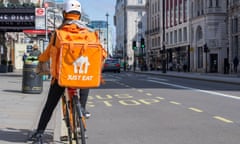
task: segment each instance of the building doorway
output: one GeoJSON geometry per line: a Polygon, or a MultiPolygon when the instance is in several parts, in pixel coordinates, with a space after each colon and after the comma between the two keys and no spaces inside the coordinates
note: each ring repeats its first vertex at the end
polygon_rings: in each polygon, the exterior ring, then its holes
{"type": "Polygon", "coordinates": [[[210,72],[213,73],[217,73],[218,71],[218,54],[210,54],[210,72]]]}

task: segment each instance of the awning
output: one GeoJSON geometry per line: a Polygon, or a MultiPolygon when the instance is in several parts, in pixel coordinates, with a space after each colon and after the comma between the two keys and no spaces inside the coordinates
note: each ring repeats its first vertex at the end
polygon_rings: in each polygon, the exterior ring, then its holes
{"type": "MultiPolygon", "coordinates": [[[[46,34],[46,30],[23,30],[23,33],[30,35],[45,35],[46,34]]],[[[47,30],[47,33],[50,33],[51,31],[52,30],[47,30]]]]}

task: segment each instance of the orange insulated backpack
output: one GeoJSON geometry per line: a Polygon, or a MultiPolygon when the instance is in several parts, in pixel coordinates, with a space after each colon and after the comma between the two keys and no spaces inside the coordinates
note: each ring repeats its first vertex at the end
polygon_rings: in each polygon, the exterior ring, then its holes
{"type": "Polygon", "coordinates": [[[101,77],[101,70],[102,66],[103,58],[105,51],[99,41],[97,32],[92,32],[86,29],[84,29],[78,32],[72,33],[62,30],[56,30],[57,37],[60,41],[61,45],[60,51],[59,74],[58,81],[59,85],[66,87],[83,88],[88,88],[97,87],[100,85],[101,77]]]}

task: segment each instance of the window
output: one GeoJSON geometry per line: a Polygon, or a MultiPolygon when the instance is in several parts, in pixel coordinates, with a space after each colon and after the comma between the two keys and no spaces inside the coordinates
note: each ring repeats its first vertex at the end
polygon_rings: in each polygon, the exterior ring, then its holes
{"type": "Polygon", "coordinates": [[[178,22],[178,17],[179,19],[178,15],[179,11],[178,13],[178,5],[176,5],[175,8],[175,19],[174,24],[175,26],[178,22]]]}
{"type": "Polygon", "coordinates": [[[138,0],[138,4],[143,4],[143,1],[142,0],[138,0]]]}
{"type": "Polygon", "coordinates": [[[174,33],[174,42],[176,45],[177,41],[177,30],[175,30],[174,33]]]}
{"type": "Polygon", "coordinates": [[[158,46],[160,46],[160,41],[161,43],[160,35],[158,38],[158,46]]]}
{"type": "Polygon", "coordinates": [[[179,18],[179,22],[182,23],[183,21],[183,3],[181,3],[179,9],[180,13],[179,18]]]}
{"type": "Polygon", "coordinates": [[[184,22],[186,22],[187,18],[188,11],[187,0],[184,0],[184,22]]]}
{"type": "Polygon", "coordinates": [[[169,34],[167,32],[166,37],[166,41],[165,39],[167,45],[168,43],[169,45],[169,34]]]}
{"type": "Polygon", "coordinates": [[[138,11],[138,17],[142,17],[142,11],[138,11]]]}
{"type": "Polygon", "coordinates": [[[213,3],[212,0],[209,0],[209,7],[213,7],[213,3]]]}
{"type": "Polygon", "coordinates": [[[182,42],[182,29],[179,29],[179,34],[178,32],[179,36],[179,42],[182,42]]]}
{"type": "Polygon", "coordinates": [[[216,7],[219,7],[219,0],[216,0],[216,7]]]}
{"type": "Polygon", "coordinates": [[[203,68],[203,48],[202,47],[198,47],[198,68],[203,68]]]}
{"type": "Polygon", "coordinates": [[[234,18],[232,21],[232,33],[234,34],[238,32],[238,18],[234,18]]]}
{"type": "Polygon", "coordinates": [[[184,27],[183,32],[183,40],[186,41],[187,41],[188,37],[187,33],[187,29],[188,28],[184,27]]]}
{"type": "Polygon", "coordinates": [[[233,39],[233,51],[235,54],[236,55],[237,54],[238,56],[239,42],[239,37],[238,36],[234,36],[233,39]]]}
{"type": "Polygon", "coordinates": [[[203,38],[203,34],[202,29],[199,25],[196,32],[197,34],[197,38],[195,39],[200,40],[203,38]]]}

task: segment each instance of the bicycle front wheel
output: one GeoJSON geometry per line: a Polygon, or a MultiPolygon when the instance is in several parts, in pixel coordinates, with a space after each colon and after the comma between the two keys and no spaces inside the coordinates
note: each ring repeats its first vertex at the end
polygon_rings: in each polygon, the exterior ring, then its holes
{"type": "Polygon", "coordinates": [[[83,115],[81,110],[81,106],[79,101],[77,97],[75,95],[73,98],[73,106],[74,110],[73,114],[74,118],[74,135],[76,142],[76,144],[86,144],[86,140],[85,131],[86,130],[85,119],[83,115]]]}

